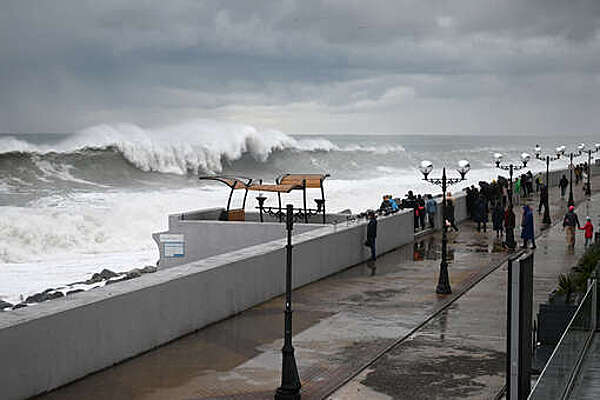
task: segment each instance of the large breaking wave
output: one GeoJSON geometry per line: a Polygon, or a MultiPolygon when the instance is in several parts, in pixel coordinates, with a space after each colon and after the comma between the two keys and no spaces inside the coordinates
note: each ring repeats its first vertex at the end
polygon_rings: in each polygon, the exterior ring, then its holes
{"type": "Polygon", "coordinates": [[[277,131],[260,131],[252,126],[206,120],[195,121],[156,129],[147,129],[131,124],[100,125],[85,129],[56,144],[50,145],[35,145],[12,137],[0,138],[0,160],[8,158],[31,158],[36,163],[45,160],[69,162],[81,156],[85,156],[91,161],[90,157],[110,153],[116,154],[141,171],[183,175],[187,174],[218,173],[222,171],[224,166],[242,158],[248,156],[260,163],[265,163],[274,152],[367,152],[381,154],[405,151],[400,145],[391,145],[382,147],[354,145],[341,147],[324,138],[314,138],[298,139],[277,131]]]}

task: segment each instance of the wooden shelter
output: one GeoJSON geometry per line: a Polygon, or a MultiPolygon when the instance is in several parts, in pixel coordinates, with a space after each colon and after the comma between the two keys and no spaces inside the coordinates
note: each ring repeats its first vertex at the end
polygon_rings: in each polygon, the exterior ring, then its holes
{"type": "MultiPolygon", "coordinates": [[[[283,213],[281,197],[281,193],[289,193],[294,190],[303,190],[303,209],[297,209],[307,224],[308,218],[310,212],[322,213],[322,222],[326,223],[325,200],[323,181],[330,175],[326,174],[286,174],[279,176],[276,180],[276,184],[263,184],[262,179],[257,183],[253,183],[253,178],[230,176],[202,176],[198,178],[201,180],[212,180],[220,182],[230,187],[231,191],[228,200],[226,212],[229,220],[245,220],[245,206],[248,191],[266,192],[277,193],[278,199],[278,209],[277,214],[281,223],[283,219],[283,213]],[[310,188],[319,188],[321,192],[321,199],[315,199],[317,206],[316,211],[307,207],[306,189],[310,188]],[[244,198],[242,208],[233,210],[230,209],[233,192],[238,189],[245,190],[244,198]]],[[[259,201],[260,217],[261,223],[264,208],[271,211],[273,207],[265,208],[263,205],[264,200],[259,201]]]]}
{"type": "Polygon", "coordinates": [[[245,221],[245,207],[248,191],[253,179],[251,178],[240,176],[218,175],[208,176],[200,176],[199,180],[211,180],[220,182],[226,185],[230,188],[230,193],[228,199],[226,211],[227,219],[229,221],[245,221]],[[243,201],[241,209],[230,209],[232,197],[235,190],[245,190],[243,201]]]}

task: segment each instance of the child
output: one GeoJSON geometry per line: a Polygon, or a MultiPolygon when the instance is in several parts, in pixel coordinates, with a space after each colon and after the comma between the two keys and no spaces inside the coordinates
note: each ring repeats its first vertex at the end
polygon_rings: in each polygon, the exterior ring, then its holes
{"type": "Polygon", "coordinates": [[[584,230],[585,232],[585,247],[586,247],[591,243],[593,236],[593,224],[591,223],[591,219],[588,215],[586,218],[586,222],[584,226],[579,228],[580,230],[584,230]]]}

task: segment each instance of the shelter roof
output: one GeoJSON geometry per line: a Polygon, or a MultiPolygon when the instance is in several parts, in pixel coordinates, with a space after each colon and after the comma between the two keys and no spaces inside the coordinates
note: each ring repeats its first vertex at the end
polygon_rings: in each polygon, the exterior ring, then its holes
{"type": "Polygon", "coordinates": [[[322,188],[322,183],[330,174],[284,174],[277,178],[277,183],[281,185],[298,185],[303,186],[304,182],[305,182],[307,188],[322,188]]]}
{"type": "Polygon", "coordinates": [[[223,183],[232,189],[248,189],[253,179],[248,177],[240,176],[218,175],[210,175],[206,176],[200,176],[198,180],[212,180],[217,181],[223,183]]]}

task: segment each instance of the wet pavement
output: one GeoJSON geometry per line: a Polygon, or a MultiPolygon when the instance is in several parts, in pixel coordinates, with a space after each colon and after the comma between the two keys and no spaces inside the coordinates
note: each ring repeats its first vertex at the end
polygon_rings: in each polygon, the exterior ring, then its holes
{"type": "MultiPolygon", "coordinates": [[[[294,344],[302,385],[302,399],[322,399],[347,382],[331,399],[446,398],[488,398],[503,385],[504,364],[505,302],[506,271],[500,267],[508,257],[492,232],[476,233],[472,223],[464,223],[460,232],[450,234],[450,277],[454,293],[448,296],[435,295],[441,247],[439,233],[425,236],[413,245],[404,246],[379,258],[374,269],[362,264],[294,291],[294,344]]],[[[283,323],[283,299],[278,297],[143,355],[117,365],[37,398],[41,400],[70,399],[183,399],[270,399],[280,383],[281,355],[283,323]]],[[[558,273],[567,269],[584,250],[580,241],[575,254],[567,254],[564,235],[557,227],[547,231],[547,237],[539,239],[536,254],[536,299],[544,301],[555,284],[558,273]]],[[[558,216],[558,207],[554,204],[554,221],[558,216]]]]}
{"type": "Polygon", "coordinates": [[[600,398],[600,335],[596,333],[590,346],[580,370],[578,381],[571,394],[569,399],[574,400],[596,400],[600,398]]]}
{"type": "MultiPolygon", "coordinates": [[[[505,383],[506,309],[507,263],[490,274],[445,310],[403,342],[394,347],[350,382],[329,397],[330,400],[371,398],[376,399],[493,399],[502,389],[505,383]]],[[[558,274],[567,272],[584,251],[581,241],[573,253],[566,248],[564,233],[558,224],[536,240],[538,245],[534,255],[534,314],[538,309],[538,304],[547,301],[548,295],[556,286],[558,274]]],[[[596,196],[591,202],[581,205],[577,211],[580,216],[590,212],[596,217],[600,212],[600,196],[596,196]]]]}

